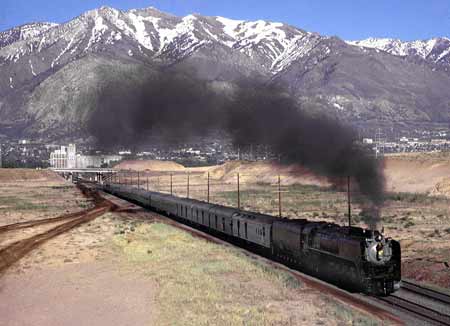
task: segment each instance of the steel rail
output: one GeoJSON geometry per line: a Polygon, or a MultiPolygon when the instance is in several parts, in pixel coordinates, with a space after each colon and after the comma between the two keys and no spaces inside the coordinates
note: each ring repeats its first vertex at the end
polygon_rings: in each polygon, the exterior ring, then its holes
{"type": "Polygon", "coordinates": [[[450,295],[431,289],[409,281],[403,280],[402,281],[402,289],[433,299],[450,305],[450,295]]]}
{"type": "Polygon", "coordinates": [[[435,310],[394,295],[391,295],[387,297],[377,297],[376,300],[381,301],[390,305],[400,310],[407,311],[407,313],[432,324],[443,325],[450,326],[450,316],[435,310]]]}

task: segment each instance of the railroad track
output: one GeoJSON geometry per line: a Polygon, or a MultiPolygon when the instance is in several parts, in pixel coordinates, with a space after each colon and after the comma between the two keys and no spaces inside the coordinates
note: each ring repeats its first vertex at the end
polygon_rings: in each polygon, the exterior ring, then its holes
{"type": "Polygon", "coordinates": [[[450,325],[450,296],[446,294],[417,284],[403,279],[401,289],[387,297],[378,297],[376,300],[384,303],[399,311],[431,325],[450,325]]]}
{"type": "Polygon", "coordinates": [[[408,291],[419,294],[434,300],[450,305],[450,295],[422,286],[412,282],[406,280],[402,280],[402,289],[408,291]]]}
{"type": "Polygon", "coordinates": [[[38,220],[21,222],[2,226],[0,228],[0,234],[10,231],[33,227],[41,225],[62,222],[62,223],[43,232],[25,239],[19,240],[8,245],[0,250],[0,276],[9,267],[33,250],[47,241],[55,237],[92,220],[115,208],[114,204],[99,196],[95,190],[84,186],[79,186],[79,188],[85,196],[90,198],[95,202],[95,207],[83,211],[62,215],[58,217],[38,220]]]}
{"type": "Polygon", "coordinates": [[[20,222],[6,225],[0,226],[0,234],[5,232],[17,230],[21,229],[34,227],[39,225],[48,224],[54,223],[66,220],[77,218],[87,213],[87,211],[81,211],[79,212],[71,213],[56,217],[52,218],[48,218],[36,220],[20,222]]]}
{"type": "Polygon", "coordinates": [[[68,221],[39,234],[33,236],[29,238],[17,241],[0,250],[0,274],[3,272],[13,264],[22,258],[34,249],[49,240],[78,226],[82,224],[90,221],[110,210],[110,206],[106,205],[102,205],[102,206],[86,211],[80,216],[73,218],[68,221]]]}

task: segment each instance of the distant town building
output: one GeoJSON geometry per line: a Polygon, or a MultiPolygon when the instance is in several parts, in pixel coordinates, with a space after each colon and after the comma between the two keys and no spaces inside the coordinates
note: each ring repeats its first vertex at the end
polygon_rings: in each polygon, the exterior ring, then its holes
{"type": "Polygon", "coordinates": [[[67,152],[67,168],[75,168],[77,167],[77,163],[76,156],[77,158],[76,151],[76,145],[74,144],[69,144],[67,152]]]}
{"type": "Polygon", "coordinates": [[[373,139],[371,138],[363,138],[363,143],[366,144],[373,144],[373,139]]]}
{"type": "Polygon", "coordinates": [[[50,153],[50,165],[51,167],[60,169],[63,168],[67,168],[68,164],[67,155],[68,155],[66,146],[61,146],[61,148],[54,151],[50,153]]]}
{"type": "Polygon", "coordinates": [[[113,162],[122,160],[122,156],[118,155],[82,155],[76,153],[76,144],[69,144],[69,146],[61,146],[60,149],[57,149],[50,153],[50,167],[61,169],[62,168],[71,168],[69,169],[77,168],[100,167],[111,164],[113,162]]]}

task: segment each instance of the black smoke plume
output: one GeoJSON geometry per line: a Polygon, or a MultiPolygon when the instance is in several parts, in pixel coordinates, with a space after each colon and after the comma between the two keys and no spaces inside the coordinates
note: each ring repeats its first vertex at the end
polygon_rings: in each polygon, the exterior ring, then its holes
{"type": "Polygon", "coordinates": [[[117,80],[109,82],[103,87],[98,99],[97,108],[89,120],[88,129],[103,147],[143,143],[150,134],[160,134],[168,141],[184,140],[192,136],[204,136],[217,131],[224,132],[230,136],[235,146],[250,144],[265,145],[286,164],[298,164],[307,168],[320,175],[326,176],[330,181],[339,186],[350,176],[354,190],[358,190],[362,196],[355,197],[358,202],[372,212],[371,217],[366,222],[374,228],[378,220],[378,210],[383,203],[384,178],[380,165],[366,149],[355,144],[356,136],[353,130],[326,116],[310,110],[304,111],[294,99],[275,86],[268,86],[258,82],[241,84],[232,91],[225,92],[212,87],[210,83],[186,75],[166,72],[152,75],[139,82],[131,83],[117,80]]]}
{"type": "Polygon", "coordinates": [[[204,135],[217,126],[220,113],[219,97],[210,89],[205,81],[198,80],[181,73],[156,73],[139,80],[135,80],[125,77],[121,79],[111,77],[101,89],[97,99],[96,108],[88,122],[88,132],[95,137],[100,147],[130,146],[145,142],[149,135],[160,134],[167,142],[173,142],[196,135],[204,135]]]}

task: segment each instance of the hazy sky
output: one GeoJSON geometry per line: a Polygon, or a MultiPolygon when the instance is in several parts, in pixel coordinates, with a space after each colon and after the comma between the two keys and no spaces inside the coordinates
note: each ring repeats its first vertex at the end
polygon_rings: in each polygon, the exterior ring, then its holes
{"type": "Polygon", "coordinates": [[[45,21],[61,23],[69,20],[87,10],[96,8],[105,5],[124,10],[153,6],[163,11],[178,15],[186,15],[192,13],[214,16],[222,16],[230,18],[250,20],[262,19],[283,22],[311,31],[318,32],[325,35],[336,35],[342,38],[350,40],[366,38],[371,36],[399,38],[404,40],[423,39],[439,36],[445,36],[450,37],[450,0],[284,0],[273,1],[257,0],[222,1],[216,0],[102,0],[0,0],[0,31],[22,24],[35,21],[45,21]]]}

